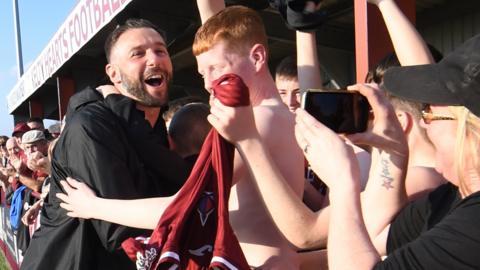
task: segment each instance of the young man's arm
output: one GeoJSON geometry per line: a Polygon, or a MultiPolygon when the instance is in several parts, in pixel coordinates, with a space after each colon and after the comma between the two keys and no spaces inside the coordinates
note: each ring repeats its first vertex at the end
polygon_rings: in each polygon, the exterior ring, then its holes
{"type": "Polygon", "coordinates": [[[317,89],[322,87],[322,80],[321,75],[320,64],[318,58],[316,39],[316,35],[315,32],[304,32],[296,31],[297,62],[298,78],[300,89],[304,90],[314,88],[312,89],[317,89]]]}
{"type": "Polygon", "coordinates": [[[199,11],[202,24],[212,16],[216,14],[225,8],[225,5],[224,0],[197,0],[197,6],[199,11]]]}
{"type": "Polygon", "coordinates": [[[75,218],[96,219],[118,224],[134,228],[149,229],[153,230],[156,226],[163,212],[173,200],[176,196],[151,198],[132,200],[128,200],[108,199],[97,197],[93,191],[84,183],[71,178],[67,178],[67,182],[63,181],[61,183],[66,193],[57,193],[57,197],[64,201],[59,205],[68,211],[67,215],[75,218]]]}
{"type": "Polygon", "coordinates": [[[430,64],[434,62],[433,57],[432,57],[427,45],[412,23],[409,20],[402,12],[396,4],[394,0],[368,0],[368,2],[377,5],[383,17],[393,44],[395,51],[400,63],[402,66],[415,65],[430,64]]]}

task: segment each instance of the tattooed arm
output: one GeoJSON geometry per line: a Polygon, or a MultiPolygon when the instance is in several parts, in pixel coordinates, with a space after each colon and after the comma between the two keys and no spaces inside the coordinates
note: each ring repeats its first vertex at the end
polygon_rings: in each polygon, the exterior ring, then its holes
{"type": "Polygon", "coordinates": [[[361,195],[363,217],[369,236],[380,255],[386,255],[386,242],[388,234],[389,225],[398,212],[403,208],[408,201],[405,186],[405,177],[407,162],[405,156],[394,152],[382,151],[375,151],[374,153],[376,162],[370,172],[370,176],[366,188],[361,195]]]}

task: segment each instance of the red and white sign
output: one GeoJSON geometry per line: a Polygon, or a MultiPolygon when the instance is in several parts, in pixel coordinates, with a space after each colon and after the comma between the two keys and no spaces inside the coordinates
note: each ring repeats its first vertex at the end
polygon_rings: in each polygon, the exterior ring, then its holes
{"type": "Polygon", "coordinates": [[[7,97],[7,105],[10,114],[23,102],[30,96],[69,59],[84,45],[103,27],[108,23],[133,0],[80,0],[66,20],[55,34],[46,47],[20,79],[14,87],[7,97]]]}

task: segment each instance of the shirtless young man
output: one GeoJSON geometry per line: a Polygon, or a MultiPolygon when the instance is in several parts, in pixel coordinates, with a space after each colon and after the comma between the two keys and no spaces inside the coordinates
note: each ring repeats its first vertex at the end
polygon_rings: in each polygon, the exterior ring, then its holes
{"type": "MultiPolygon", "coordinates": [[[[203,76],[206,90],[211,91],[211,82],[226,73],[236,73],[244,80],[250,91],[250,101],[253,107],[256,125],[264,141],[280,171],[296,195],[300,196],[303,191],[303,155],[295,141],[294,132],[294,117],[283,104],[268,68],[268,57],[267,38],[262,21],[257,13],[247,8],[238,6],[226,8],[207,20],[197,32],[193,46],[193,52],[197,59],[199,73],[203,76]]],[[[254,184],[251,176],[237,152],[235,157],[234,180],[237,184],[233,187],[230,200],[230,221],[250,265],[279,269],[296,269],[296,253],[278,230],[271,219],[254,184]]]]}

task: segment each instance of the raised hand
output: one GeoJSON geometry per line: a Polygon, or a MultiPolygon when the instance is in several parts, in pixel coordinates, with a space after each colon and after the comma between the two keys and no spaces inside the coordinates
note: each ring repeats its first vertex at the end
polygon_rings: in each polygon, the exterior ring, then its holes
{"type": "Polygon", "coordinates": [[[348,87],[348,90],[356,90],[366,97],[371,105],[374,116],[373,125],[372,129],[370,129],[363,133],[351,134],[346,137],[355,144],[364,144],[372,146],[389,153],[401,156],[408,157],[408,146],[405,135],[403,132],[395,112],[392,106],[387,99],[383,91],[378,88],[378,85],[374,84],[358,84],[348,87]]]}
{"type": "Polygon", "coordinates": [[[9,161],[11,165],[16,172],[19,172],[22,168],[22,161],[19,157],[12,155],[11,156],[9,161]]]}
{"type": "Polygon", "coordinates": [[[33,204],[22,217],[21,220],[23,224],[27,226],[32,224],[36,221],[39,212],[42,207],[43,203],[43,200],[39,200],[33,204]]]}
{"type": "Polygon", "coordinates": [[[48,158],[41,153],[37,151],[37,152],[32,153],[27,156],[27,166],[30,170],[35,171],[41,171],[50,174],[50,162],[48,158]]]}
{"type": "Polygon", "coordinates": [[[296,121],[295,134],[299,145],[304,151],[305,156],[312,168],[319,177],[323,181],[332,189],[338,186],[345,186],[346,183],[342,180],[352,181],[350,183],[354,185],[359,185],[359,172],[358,163],[352,147],[346,143],[341,137],[319,122],[304,110],[299,108],[296,112],[296,121]]]}
{"type": "Polygon", "coordinates": [[[67,211],[67,215],[71,217],[88,219],[92,218],[96,206],[95,201],[98,197],[95,195],[94,191],[90,188],[84,183],[76,180],[72,178],[68,177],[65,182],[63,179],[60,183],[65,191],[65,193],[57,193],[55,196],[64,202],[59,205],[67,211]]]}
{"type": "Polygon", "coordinates": [[[212,97],[210,100],[211,112],[207,119],[223,138],[235,144],[253,136],[259,136],[255,124],[253,114],[253,110],[251,106],[235,107],[230,107],[223,104],[217,99],[212,97]]]}

